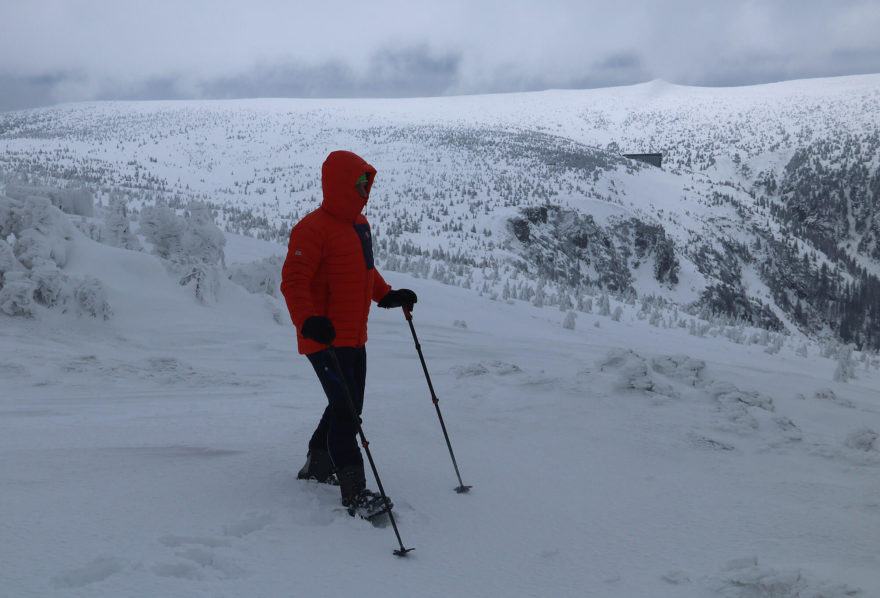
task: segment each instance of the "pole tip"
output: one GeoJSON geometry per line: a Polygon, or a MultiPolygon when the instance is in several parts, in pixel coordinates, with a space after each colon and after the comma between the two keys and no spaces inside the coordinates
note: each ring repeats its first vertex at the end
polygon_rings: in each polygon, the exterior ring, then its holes
{"type": "Polygon", "coordinates": [[[460,486],[455,488],[455,491],[460,494],[467,493],[468,493],[472,486],[468,486],[462,485],[460,486]]]}
{"type": "Polygon", "coordinates": [[[414,548],[400,548],[402,549],[397,549],[393,551],[393,555],[400,557],[406,557],[408,552],[415,550],[414,548]]]}

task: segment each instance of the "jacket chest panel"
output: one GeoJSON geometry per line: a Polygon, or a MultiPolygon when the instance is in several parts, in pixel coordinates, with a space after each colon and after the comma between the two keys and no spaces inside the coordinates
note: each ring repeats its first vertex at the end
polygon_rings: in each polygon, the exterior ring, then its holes
{"type": "Polygon", "coordinates": [[[371,232],[367,223],[348,225],[339,225],[327,239],[324,249],[324,260],[327,267],[333,270],[357,271],[372,270],[374,266],[371,232]]]}

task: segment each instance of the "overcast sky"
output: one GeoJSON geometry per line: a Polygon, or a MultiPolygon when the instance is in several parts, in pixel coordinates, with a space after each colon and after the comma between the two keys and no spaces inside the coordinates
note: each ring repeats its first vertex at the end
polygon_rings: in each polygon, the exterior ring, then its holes
{"type": "Polygon", "coordinates": [[[81,100],[270,97],[395,97],[595,87],[636,83],[658,78],[676,83],[698,85],[739,85],[808,77],[880,72],[880,0],[602,0],[503,0],[448,0],[421,3],[417,0],[250,0],[238,2],[219,0],[0,0],[0,111],[81,100]]]}

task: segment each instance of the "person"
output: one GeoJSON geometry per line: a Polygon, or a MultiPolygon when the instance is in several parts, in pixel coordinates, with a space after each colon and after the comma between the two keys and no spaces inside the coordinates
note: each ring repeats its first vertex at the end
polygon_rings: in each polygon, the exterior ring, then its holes
{"type": "Polygon", "coordinates": [[[358,155],[347,151],[333,151],[322,165],[323,200],[320,206],[297,223],[291,231],[287,255],[282,270],[281,290],[297,332],[298,352],[307,356],[329,401],[308,444],[307,461],[296,477],[326,483],[339,483],[342,503],[351,515],[380,506],[381,497],[366,488],[363,458],[356,438],[358,425],[351,413],[342,380],[347,387],[358,416],[362,413],[366,373],[367,320],[372,300],[382,308],[406,307],[411,310],[418,297],[409,289],[392,290],[375,267],[369,223],[363,214],[377,171],[358,155]],[[341,381],[327,351],[332,343],[342,370],[341,381]]]}

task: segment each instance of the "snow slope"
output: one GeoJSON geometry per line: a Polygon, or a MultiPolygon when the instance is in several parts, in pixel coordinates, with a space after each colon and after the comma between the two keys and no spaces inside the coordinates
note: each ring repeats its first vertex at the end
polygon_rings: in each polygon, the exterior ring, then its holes
{"type": "MultiPolygon", "coordinates": [[[[200,305],[149,255],[107,247],[77,236],[69,273],[94,275],[106,285],[115,316],[107,322],[46,312],[33,321],[0,316],[0,594],[7,596],[508,596],[795,597],[880,596],[880,402],[878,370],[860,366],[856,380],[833,382],[835,364],[811,345],[805,358],[788,346],[771,355],[763,347],[647,324],[627,305],[620,320],[580,313],[574,331],[562,328],[563,312],[491,300],[464,289],[386,271],[390,284],[419,292],[416,325],[465,483],[474,485],[471,494],[461,495],[403,314],[376,309],[371,316],[365,430],[406,545],[417,549],[404,560],[390,554],[397,544],[390,528],[379,529],[335,511],[336,491],[294,479],[324,399],[307,361],[296,353],[292,326],[275,322],[271,308],[284,309],[225,281],[215,305],[200,305]]],[[[278,253],[282,247],[238,239],[226,246],[229,264],[278,253]]]]}

